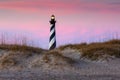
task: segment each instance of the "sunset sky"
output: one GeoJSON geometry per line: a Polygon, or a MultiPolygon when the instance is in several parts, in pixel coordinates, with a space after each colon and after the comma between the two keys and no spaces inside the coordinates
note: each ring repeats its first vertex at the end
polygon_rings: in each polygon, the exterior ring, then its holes
{"type": "Polygon", "coordinates": [[[57,46],[66,44],[75,43],[85,42],[98,41],[111,38],[115,35],[120,38],[120,0],[0,0],[0,33],[6,33],[9,35],[9,39],[12,35],[19,34],[24,35],[31,39],[35,41],[38,46],[44,48],[48,49],[49,39],[50,25],[49,23],[50,17],[53,13],[56,17],[56,22],[57,20],[56,26],[57,46]]]}

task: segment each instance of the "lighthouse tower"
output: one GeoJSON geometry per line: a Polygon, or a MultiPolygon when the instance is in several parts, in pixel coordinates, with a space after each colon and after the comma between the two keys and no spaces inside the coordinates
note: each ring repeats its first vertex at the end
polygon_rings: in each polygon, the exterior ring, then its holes
{"type": "Polygon", "coordinates": [[[55,25],[56,21],[55,20],[55,16],[53,15],[51,16],[50,25],[51,23],[50,29],[50,33],[49,46],[49,50],[51,50],[55,48],[56,46],[56,36],[55,25]]]}

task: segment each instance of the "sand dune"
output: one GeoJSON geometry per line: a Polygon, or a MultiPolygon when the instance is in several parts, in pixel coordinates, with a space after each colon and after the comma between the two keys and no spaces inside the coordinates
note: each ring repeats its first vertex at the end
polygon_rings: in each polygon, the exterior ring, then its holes
{"type": "MultiPolygon", "coordinates": [[[[13,49],[9,48],[5,49],[3,47],[0,51],[0,80],[118,80],[120,79],[119,74],[120,76],[120,66],[119,61],[120,63],[120,58],[110,54],[105,57],[104,58],[103,54],[100,53],[99,57],[95,58],[95,60],[85,57],[87,56],[83,56],[82,57],[83,53],[80,49],[74,47],[66,46],[68,47],[64,47],[64,49],[58,48],[54,50],[50,51],[46,50],[39,49],[41,50],[36,49],[34,50],[28,50],[28,48],[22,49],[22,50],[17,48],[13,49]],[[38,51],[35,51],[36,50],[38,51]],[[102,58],[101,56],[102,55],[102,58]]],[[[118,46],[119,44],[113,46],[116,46],[117,50],[119,50],[118,46]]],[[[97,48],[97,52],[99,52],[98,50],[97,48]]],[[[117,56],[119,56],[118,54],[117,52],[117,56]]],[[[107,48],[108,50],[108,45],[107,48]]],[[[93,46],[92,49],[93,51],[93,46]]],[[[105,52],[104,54],[106,54],[105,52]]],[[[95,53],[96,55],[96,52],[95,53]]]]}
{"type": "MultiPolygon", "coordinates": [[[[66,55],[68,57],[63,57],[65,56],[51,54],[48,56],[47,56],[49,59],[48,63],[44,58],[46,53],[42,54],[38,54],[32,53],[34,54],[30,56],[29,57],[27,52],[26,55],[23,55],[23,52],[4,51],[3,52],[1,56],[0,55],[0,60],[1,64],[0,65],[1,70],[0,71],[0,80],[12,80],[10,79],[19,80],[81,80],[93,80],[91,79],[98,80],[119,80],[120,70],[120,63],[119,65],[120,59],[115,58],[110,60],[111,61],[105,61],[99,62],[101,61],[95,61],[80,59],[71,59],[66,55]],[[1,62],[2,60],[4,61],[2,62],[1,62]]],[[[66,49],[65,52],[67,51],[66,49]]]]}

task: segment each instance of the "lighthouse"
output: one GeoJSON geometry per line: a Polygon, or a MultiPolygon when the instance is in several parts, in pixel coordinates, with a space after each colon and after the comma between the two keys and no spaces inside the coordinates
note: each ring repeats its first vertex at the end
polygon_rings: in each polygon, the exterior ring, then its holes
{"type": "Polygon", "coordinates": [[[56,37],[55,24],[56,23],[55,16],[53,15],[51,16],[50,25],[51,25],[50,28],[50,32],[49,45],[49,50],[51,50],[55,48],[56,48],[56,37]]]}

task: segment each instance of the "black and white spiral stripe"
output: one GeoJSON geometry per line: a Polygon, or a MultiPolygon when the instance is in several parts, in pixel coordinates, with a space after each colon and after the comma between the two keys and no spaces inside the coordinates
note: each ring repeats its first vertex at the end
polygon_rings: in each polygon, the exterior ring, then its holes
{"type": "Polygon", "coordinates": [[[56,36],[55,27],[55,23],[53,23],[52,25],[51,23],[50,31],[50,35],[49,46],[49,50],[54,49],[56,46],[56,36]]]}

